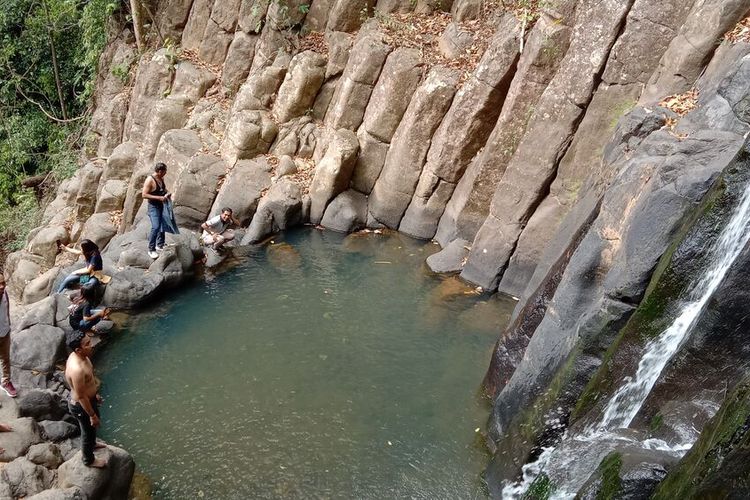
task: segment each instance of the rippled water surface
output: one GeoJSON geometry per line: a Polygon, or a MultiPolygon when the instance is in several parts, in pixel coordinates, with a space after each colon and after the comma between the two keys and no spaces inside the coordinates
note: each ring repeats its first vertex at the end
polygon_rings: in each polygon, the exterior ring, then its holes
{"type": "Polygon", "coordinates": [[[140,470],[153,479],[155,498],[481,498],[486,496],[480,475],[488,460],[475,428],[484,428],[488,409],[477,393],[498,333],[505,324],[513,304],[504,298],[472,295],[454,279],[439,279],[425,271],[422,262],[437,247],[400,236],[348,236],[303,229],[278,238],[272,245],[251,251],[239,266],[216,277],[176,291],[156,309],[139,315],[97,356],[95,363],[104,383],[103,438],[131,451],[140,470]]]}

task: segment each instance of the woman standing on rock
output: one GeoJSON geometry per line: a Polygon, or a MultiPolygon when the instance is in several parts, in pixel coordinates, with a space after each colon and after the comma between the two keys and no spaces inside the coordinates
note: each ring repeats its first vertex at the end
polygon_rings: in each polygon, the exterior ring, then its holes
{"type": "Polygon", "coordinates": [[[103,263],[99,248],[95,243],[87,239],[81,241],[80,250],[63,245],[58,242],[58,249],[77,255],[83,255],[86,262],[86,267],[77,270],[73,272],[65,278],[58,288],[57,293],[61,293],[66,289],[75,283],[80,283],[84,287],[95,288],[100,281],[105,283],[109,281],[109,278],[104,276],[101,272],[103,268],[103,263]]]}
{"type": "Polygon", "coordinates": [[[167,170],[167,166],[163,163],[156,163],[154,167],[154,174],[148,176],[145,181],[142,190],[142,197],[148,201],[148,214],[152,228],[149,236],[148,249],[148,253],[151,258],[155,259],[159,256],[157,252],[162,250],[165,242],[165,230],[163,220],[164,205],[169,199],[171,195],[167,190],[164,180],[167,170]]]}

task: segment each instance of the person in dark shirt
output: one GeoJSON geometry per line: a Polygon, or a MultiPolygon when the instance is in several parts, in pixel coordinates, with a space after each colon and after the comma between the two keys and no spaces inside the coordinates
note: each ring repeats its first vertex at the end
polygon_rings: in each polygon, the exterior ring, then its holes
{"type": "Polygon", "coordinates": [[[81,289],[80,297],[71,304],[69,312],[70,312],[69,321],[71,328],[90,336],[96,333],[96,325],[103,319],[108,319],[110,312],[110,308],[96,309],[92,308],[95,300],[95,295],[92,288],[85,287],[81,289]]]}
{"type": "Polygon", "coordinates": [[[58,288],[57,293],[61,293],[72,285],[78,283],[86,287],[95,288],[102,279],[103,261],[98,246],[88,239],[83,239],[80,245],[81,249],[79,250],[71,246],[62,245],[58,242],[58,249],[77,255],[83,255],[87,266],[73,272],[65,278],[58,288]]]}
{"type": "Polygon", "coordinates": [[[167,166],[163,163],[156,163],[154,167],[154,173],[145,179],[141,194],[143,199],[147,200],[148,204],[148,214],[152,228],[149,235],[148,250],[148,255],[154,259],[158,258],[158,252],[163,249],[165,242],[165,230],[163,222],[163,218],[164,204],[169,201],[171,195],[168,191],[164,179],[167,172],[167,166]]]}

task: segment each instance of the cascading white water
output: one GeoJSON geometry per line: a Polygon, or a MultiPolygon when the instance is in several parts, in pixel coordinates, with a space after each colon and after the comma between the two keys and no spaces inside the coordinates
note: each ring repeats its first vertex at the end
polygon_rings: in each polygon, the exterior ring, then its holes
{"type": "MultiPolygon", "coordinates": [[[[593,457],[591,462],[595,468],[609,450],[598,443],[622,441],[622,437],[613,432],[618,429],[627,428],[635,417],[658,379],[665,366],[687,338],[711,297],[723,280],[725,276],[750,239],[750,186],[748,186],[728,223],[708,251],[708,266],[700,278],[691,283],[678,316],[666,330],[647,345],[634,378],[627,378],[626,383],[619,388],[606,406],[602,419],[577,436],[564,436],[557,448],[546,448],[536,462],[524,466],[522,480],[517,483],[507,485],[503,490],[503,499],[520,499],[538,475],[554,468],[563,480],[551,498],[572,498],[586,479],[575,472],[560,473],[561,469],[572,469],[579,460],[565,448],[577,449],[576,443],[585,443],[593,457]]],[[[640,444],[643,448],[662,449],[682,454],[691,447],[693,443],[681,443],[673,448],[658,440],[648,440],[640,444]]]]}

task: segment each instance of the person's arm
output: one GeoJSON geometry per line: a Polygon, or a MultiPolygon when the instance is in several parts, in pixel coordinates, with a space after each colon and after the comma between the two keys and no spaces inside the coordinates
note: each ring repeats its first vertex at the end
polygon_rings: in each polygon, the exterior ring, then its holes
{"type": "Polygon", "coordinates": [[[90,422],[93,427],[98,427],[100,422],[98,417],[89,399],[87,398],[81,398],[80,395],[86,393],[86,385],[85,376],[81,369],[76,369],[70,376],[71,388],[78,397],[78,400],[84,410],[90,418],[90,422]]]}
{"type": "Polygon", "coordinates": [[[204,230],[210,234],[215,236],[219,234],[212,228],[212,225],[216,223],[216,217],[219,217],[217,216],[211,218],[202,224],[201,226],[204,230]]]}
{"type": "Polygon", "coordinates": [[[238,227],[242,226],[241,225],[241,222],[236,218],[235,218],[233,214],[231,217],[233,223],[238,227]]]}
{"type": "Polygon", "coordinates": [[[90,307],[84,309],[84,320],[89,321],[99,318],[104,319],[108,316],[110,312],[110,308],[104,308],[103,310],[95,312],[91,311],[90,307]]]}
{"type": "Polygon", "coordinates": [[[75,255],[82,255],[82,251],[73,247],[72,245],[70,246],[64,245],[60,242],[58,240],[58,249],[75,255]]]}

